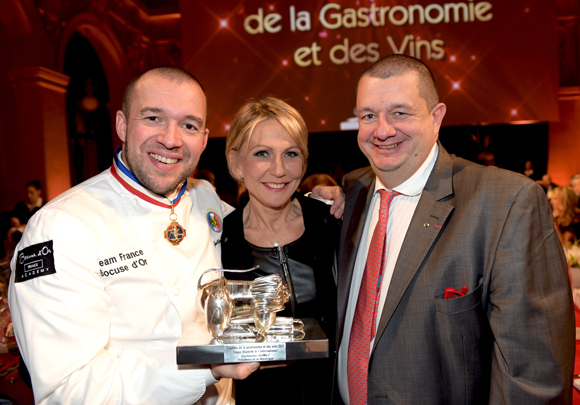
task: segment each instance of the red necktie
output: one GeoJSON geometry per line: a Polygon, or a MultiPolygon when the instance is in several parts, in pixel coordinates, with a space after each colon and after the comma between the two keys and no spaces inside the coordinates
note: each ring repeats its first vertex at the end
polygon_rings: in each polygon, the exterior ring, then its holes
{"type": "Polygon", "coordinates": [[[387,226],[390,205],[394,197],[399,194],[397,191],[379,190],[381,199],[379,217],[371,241],[354,316],[350,337],[347,367],[349,398],[351,405],[366,405],[368,398],[368,369],[370,349],[370,344],[376,332],[376,320],[381,287],[382,276],[385,262],[387,226]]]}

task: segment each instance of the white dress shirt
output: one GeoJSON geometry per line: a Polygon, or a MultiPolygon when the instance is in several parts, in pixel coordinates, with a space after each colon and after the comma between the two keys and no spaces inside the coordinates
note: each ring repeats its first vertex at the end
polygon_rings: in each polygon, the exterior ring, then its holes
{"type": "MultiPolygon", "coordinates": [[[[438,146],[436,142],[422,166],[406,181],[393,189],[401,194],[393,198],[390,208],[387,226],[386,256],[381,284],[380,296],[376,322],[376,326],[378,326],[397,259],[411,221],[425,185],[435,164],[438,154],[438,146]]],[[[384,189],[391,191],[385,187],[377,177],[376,180],[374,194],[369,209],[356,258],[349,295],[343,335],[338,354],[338,383],[341,396],[346,405],[349,405],[347,365],[349,344],[352,324],[359,294],[360,287],[366,264],[367,255],[374,230],[379,218],[380,198],[379,190],[384,189]]],[[[370,343],[369,351],[374,345],[374,338],[370,343]]]]}

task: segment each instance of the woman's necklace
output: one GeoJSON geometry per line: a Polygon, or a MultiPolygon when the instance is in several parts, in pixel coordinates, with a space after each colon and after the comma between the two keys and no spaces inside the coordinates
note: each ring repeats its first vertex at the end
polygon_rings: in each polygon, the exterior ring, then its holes
{"type": "MultiPolygon", "coordinates": [[[[279,246],[279,242],[285,234],[286,232],[289,228],[290,223],[293,212],[293,205],[291,201],[292,208],[291,206],[291,211],[290,215],[288,219],[288,223],[286,228],[280,237],[277,241],[273,241],[268,238],[260,229],[257,224],[254,224],[256,228],[268,241],[274,245],[274,247],[278,247],[279,246]]],[[[249,210],[249,214],[248,215],[250,223],[253,224],[251,217],[251,210],[249,210]]]]}

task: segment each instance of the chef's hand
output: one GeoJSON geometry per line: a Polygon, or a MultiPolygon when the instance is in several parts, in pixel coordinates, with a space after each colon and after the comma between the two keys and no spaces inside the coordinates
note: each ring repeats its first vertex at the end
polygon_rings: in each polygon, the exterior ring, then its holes
{"type": "Polygon", "coordinates": [[[217,380],[224,378],[231,378],[239,380],[243,380],[260,367],[260,363],[256,362],[250,363],[226,364],[214,364],[210,365],[211,370],[213,377],[217,380]]]}
{"type": "Polygon", "coordinates": [[[334,201],[330,209],[330,213],[336,217],[334,218],[340,219],[343,214],[345,206],[345,195],[341,187],[335,186],[330,187],[328,186],[316,186],[312,191],[310,197],[317,198],[334,201]]]}

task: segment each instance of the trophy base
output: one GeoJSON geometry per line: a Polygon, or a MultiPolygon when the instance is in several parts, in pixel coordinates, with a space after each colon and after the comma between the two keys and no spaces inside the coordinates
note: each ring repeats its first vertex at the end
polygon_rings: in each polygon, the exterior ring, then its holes
{"type": "Polygon", "coordinates": [[[236,340],[228,339],[223,342],[219,342],[210,335],[204,323],[194,323],[184,333],[177,346],[177,364],[182,365],[211,364],[249,362],[260,362],[327,358],[329,354],[328,339],[315,319],[311,318],[303,318],[305,336],[300,340],[292,340],[292,338],[276,337],[270,337],[264,341],[258,342],[254,339],[248,340],[244,339],[236,340]]]}

